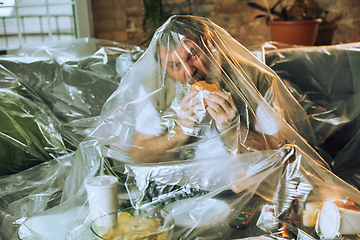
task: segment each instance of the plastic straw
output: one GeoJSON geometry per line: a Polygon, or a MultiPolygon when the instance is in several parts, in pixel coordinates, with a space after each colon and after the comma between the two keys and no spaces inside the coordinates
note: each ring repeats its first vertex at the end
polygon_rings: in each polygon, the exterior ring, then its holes
{"type": "Polygon", "coordinates": [[[101,157],[100,162],[100,176],[103,176],[104,174],[104,159],[105,158],[101,157]]]}

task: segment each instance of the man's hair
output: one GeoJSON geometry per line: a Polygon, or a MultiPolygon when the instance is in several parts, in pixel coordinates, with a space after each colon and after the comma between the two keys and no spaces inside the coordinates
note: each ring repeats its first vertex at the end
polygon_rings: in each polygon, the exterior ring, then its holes
{"type": "Polygon", "coordinates": [[[163,26],[159,28],[155,34],[156,38],[155,41],[156,49],[154,57],[157,62],[159,59],[158,55],[162,46],[172,49],[176,48],[179,44],[182,36],[193,41],[205,50],[208,41],[212,42],[212,35],[211,31],[210,26],[205,23],[205,21],[198,17],[189,16],[182,15],[172,16],[163,26]]]}

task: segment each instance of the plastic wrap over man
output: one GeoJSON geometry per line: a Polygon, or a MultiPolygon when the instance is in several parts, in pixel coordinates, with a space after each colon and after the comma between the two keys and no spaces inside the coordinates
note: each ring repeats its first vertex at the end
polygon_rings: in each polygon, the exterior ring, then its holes
{"type": "Polygon", "coordinates": [[[101,116],[103,122],[93,134],[94,137],[106,138],[111,137],[112,141],[108,146],[108,156],[140,162],[155,162],[192,159],[203,159],[242,153],[246,152],[279,148],[286,142],[298,142],[306,148],[310,147],[297,135],[296,131],[310,143],[314,140],[306,114],[285,88],[277,76],[265,65],[221,28],[207,19],[191,16],[173,16],[156,32],[147,50],[125,77],[119,87],[105,104],[101,116]]]}

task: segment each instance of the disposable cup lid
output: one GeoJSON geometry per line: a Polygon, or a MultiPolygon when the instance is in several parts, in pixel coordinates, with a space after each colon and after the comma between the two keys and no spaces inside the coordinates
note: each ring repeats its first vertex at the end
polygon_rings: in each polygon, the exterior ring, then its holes
{"type": "Polygon", "coordinates": [[[107,187],[111,187],[117,184],[118,184],[118,180],[116,177],[108,175],[101,175],[103,176],[99,176],[89,179],[88,178],[85,182],[87,187],[100,187],[102,188],[107,187]]]}
{"type": "Polygon", "coordinates": [[[332,202],[327,202],[325,203],[324,203],[321,209],[319,219],[319,227],[321,232],[326,239],[330,239],[335,238],[338,232],[339,232],[340,222],[340,213],[338,207],[332,202]]]}

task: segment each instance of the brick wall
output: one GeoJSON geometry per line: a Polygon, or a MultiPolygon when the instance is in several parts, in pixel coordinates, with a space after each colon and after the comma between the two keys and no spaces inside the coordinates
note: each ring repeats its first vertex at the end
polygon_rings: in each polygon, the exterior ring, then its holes
{"type": "MultiPolygon", "coordinates": [[[[237,40],[245,46],[250,46],[270,40],[270,32],[264,20],[255,20],[254,17],[261,12],[247,6],[247,4],[250,0],[163,0],[164,10],[171,10],[171,14],[191,14],[208,18],[226,30],[237,40]]],[[[130,44],[139,45],[143,42],[144,38],[142,28],[143,0],[91,0],[94,25],[94,34],[96,38],[106,39],[130,44]]],[[[329,11],[326,20],[331,23],[321,26],[318,44],[334,44],[354,42],[360,42],[360,0],[317,0],[320,6],[329,11]],[[327,39],[326,36],[332,36],[330,43],[327,39]]],[[[270,6],[277,0],[268,0],[270,6]]],[[[263,0],[251,0],[262,4],[263,0]]]]}

